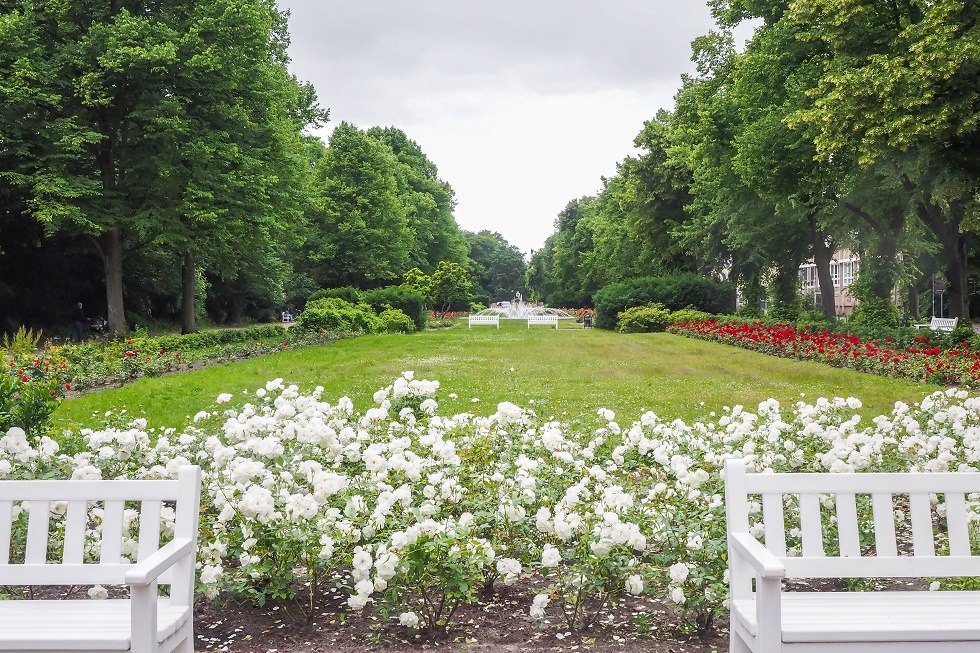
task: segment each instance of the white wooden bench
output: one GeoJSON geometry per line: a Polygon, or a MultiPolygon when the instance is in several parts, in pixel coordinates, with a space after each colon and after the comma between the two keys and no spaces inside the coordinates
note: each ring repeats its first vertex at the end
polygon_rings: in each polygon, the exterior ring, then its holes
{"type": "Polygon", "coordinates": [[[527,321],[528,329],[530,329],[532,325],[553,325],[555,329],[558,329],[558,316],[554,315],[532,315],[527,317],[527,321]]]}
{"type": "Polygon", "coordinates": [[[836,592],[785,591],[783,578],[915,578],[980,576],[980,557],[971,556],[967,495],[980,491],[980,473],[866,474],[747,474],[743,461],[728,460],[726,467],[726,499],[731,597],[731,652],[740,653],[883,651],[901,653],[945,651],[980,651],[980,591],[892,591],[836,592]],[[761,496],[764,545],[751,535],[748,504],[761,496]],[[801,551],[787,550],[797,527],[800,531],[801,551]],[[862,547],[859,523],[874,527],[862,547]],[[896,528],[897,509],[910,514],[910,524],[900,519],[896,528]],[[899,543],[911,532],[911,552],[899,543]],[[934,514],[945,514],[934,534],[934,514]],[[940,511],[930,501],[938,499],[945,507],[940,511]],[[948,537],[948,554],[943,550],[948,537]]]}
{"type": "Polygon", "coordinates": [[[181,468],[178,480],[38,481],[0,481],[0,586],[66,585],[129,585],[130,599],[80,600],[0,600],[0,651],[132,651],[136,653],[193,653],[193,600],[201,476],[198,466],[181,468]],[[128,562],[122,554],[124,512],[131,507],[139,509],[137,562],[128,562]],[[174,506],[176,517],[173,539],[160,547],[161,512],[165,504],[174,506]],[[97,563],[86,559],[86,531],[100,519],[102,524],[97,563]],[[64,524],[64,545],[56,547],[48,540],[52,524],[64,524]],[[26,530],[13,518],[15,505],[29,503],[26,530]],[[63,517],[54,517],[54,502],[67,502],[63,517]],[[170,584],[170,597],[158,596],[158,584],[170,584]]]}
{"type": "Polygon", "coordinates": [[[927,327],[931,330],[946,331],[953,331],[957,326],[958,322],[958,318],[948,318],[932,317],[930,323],[915,324],[914,327],[919,328],[927,327]]]}
{"type": "Polygon", "coordinates": [[[471,328],[475,325],[483,325],[494,326],[499,329],[499,325],[500,315],[470,315],[468,318],[468,327],[471,328]]]}

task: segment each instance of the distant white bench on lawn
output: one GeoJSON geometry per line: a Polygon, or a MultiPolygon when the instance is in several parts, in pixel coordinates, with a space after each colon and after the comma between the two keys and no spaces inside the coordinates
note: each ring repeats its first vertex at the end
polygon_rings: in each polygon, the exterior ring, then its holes
{"type": "Polygon", "coordinates": [[[531,315],[527,317],[528,330],[533,325],[537,325],[541,324],[548,325],[553,325],[555,329],[558,329],[558,316],[554,315],[531,315]]]}
{"type": "Polygon", "coordinates": [[[479,325],[494,326],[499,329],[499,323],[500,315],[470,315],[468,318],[468,327],[471,328],[475,325],[479,325]]]}
{"type": "Polygon", "coordinates": [[[917,328],[927,327],[931,330],[950,331],[954,330],[957,326],[958,322],[958,318],[948,318],[932,317],[930,324],[915,324],[914,327],[917,328]]]}

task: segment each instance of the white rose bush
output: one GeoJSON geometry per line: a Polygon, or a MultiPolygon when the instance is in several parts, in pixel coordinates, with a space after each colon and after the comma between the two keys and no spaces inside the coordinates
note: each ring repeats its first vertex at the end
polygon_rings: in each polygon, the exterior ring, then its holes
{"type": "MultiPolygon", "coordinates": [[[[198,581],[200,591],[210,597],[240,596],[255,602],[302,597],[311,615],[328,590],[343,587],[349,612],[369,611],[412,631],[436,632],[448,628],[458,607],[480,601],[500,587],[526,587],[528,618],[535,621],[562,620],[572,632],[589,629],[604,608],[633,595],[653,595],[674,609],[681,627],[702,628],[724,613],[727,597],[727,566],[722,473],[726,458],[745,458],[752,470],[837,472],[975,470],[980,460],[980,400],[956,389],[935,393],[913,407],[899,402],[889,415],[861,420],[856,398],[821,399],[786,409],[769,399],[752,411],[736,406],[691,424],[647,413],[625,428],[608,409],[569,426],[504,401],[492,415],[444,414],[438,402],[439,383],[406,373],[374,395],[375,405],[360,413],[348,398],[327,402],[320,387],[307,394],[279,379],[238,397],[224,392],[184,430],[153,430],[142,420],[35,441],[15,427],[0,437],[0,478],[171,478],[186,463],[200,464],[204,472],[198,581]]],[[[127,511],[124,555],[135,555],[139,527],[137,511],[127,511]]],[[[100,526],[97,509],[88,534],[93,556],[97,554],[100,526]]],[[[27,516],[15,505],[14,541],[25,534],[27,516]]],[[[162,533],[172,534],[172,511],[163,517],[162,533]]],[[[64,520],[63,507],[52,504],[52,521],[64,520]]],[[[761,523],[761,505],[751,513],[761,523]]]]}

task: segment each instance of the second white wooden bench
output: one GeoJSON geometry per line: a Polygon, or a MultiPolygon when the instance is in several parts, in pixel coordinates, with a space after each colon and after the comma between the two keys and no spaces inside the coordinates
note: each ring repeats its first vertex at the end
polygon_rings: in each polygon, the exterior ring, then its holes
{"type": "Polygon", "coordinates": [[[733,653],[799,653],[980,651],[980,591],[879,591],[851,592],[785,591],[783,579],[835,578],[919,578],[980,576],[980,558],[971,555],[969,494],[980,492],[980,473],[808,474],[748,474],[742,460],[728,460],[726,467],[726,494],[731,602],[730,649],[733,653]],[[750,534],[749,501],[760,507],[764,544],[750,534]],[[862,543],[860,525],[873,519],[873,533],[862,543]],[[911,518],[896,529],[896,512],[900,507],[911,518]],[[911,532],[911,551],[906,551],[898,535],[911,532]],[[798,552],[792,539],[798,530],[801,539],[798,552]]]}
{"type": "Polygon", "coordinates": [[[199,467],[182,467],[178,480],[38,481],[0,481],[0,585],[129,585],[129,599],[81,600],[0,600],[0,651],[132,651],[136,653],[194,652],[193,604],[201,477],[199,467]],[[128,504],[138,506],[139,513],[137,560],[132,562],[123,557],[124,520],[128,504]],[[173,539],[161,546],[161,516],[164,505],[173,505],[176,513],[173,539]],[[86,530],[101,521],[98,562],[86,559],[86,530]],[[49,533],[64,529],[64,544],[53,561],[49,533]],[[24,507],[29,502],[26,530],[15,517],[14,504],[24,507]],[[169,596],[158,596],[158,584],[170,585],[169,596]]]}
{"type": "Polygon", "coordinates": [[[468,318],[468,328],[472,328],[472,326],[476,325],[480,326],[481,325],[494,326],[499,329],[499,325],[500,315],[470,315],[468,318]]]}
{"type": "Polygon", "coordinates": [[[527,317],[528,330],[533,325],[552,325],[556,329],[558,329],[558,316],[554,315],[531,315],[527,317]]]}
{"type": "Polygon", "coordinates": [[[926,324],[915,324],[914,327],[919,328],[927,327],[931,330],[937,331],[952,331],[958,326],[958,318],[948,318],[932,317],[930,323],[926,324]]]}

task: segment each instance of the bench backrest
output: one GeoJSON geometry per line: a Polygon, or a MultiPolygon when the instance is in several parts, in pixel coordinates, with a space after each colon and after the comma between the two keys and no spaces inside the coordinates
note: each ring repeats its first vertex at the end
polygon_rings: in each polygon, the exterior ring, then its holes
{"type": "Polygon", "coordinates": [[[558,322],[558,317],[553,315],[538,315],[536,316],[527,316],[528,324],[546,324],[553,325],[557,326],[558,322]]]}
{"type": "Polygon", "coordinates": [[[955,329],[958,323],[958,318],[948,318],[932,317],[930,324],[930,330],[938,330],[951,331],[955,329]]]}
{"type": "Polygon", "coordinates": [[[980,557],[972,557],[969,521],[976,504],[968,495],[980,492],[980,473],[838,473],[749,474],[741,460],[728,460],[726,466],[726,508],[729,532],[750,532],[750,523],[761,525],[764,546],[785,565],[787,577],[832,577],[836,578],[887,577],[980,576],[980,557]]]}
{"type": "Polygon", "coordinates": [[[470,324],[499,324],[499,315],[471,315],[468,319],[470,324]]]}
{"type": "MultiPolygon", "coordinates": [[[[196,465],[181,468],[177,480],[28,480],[0,481],[0,579],[6,585],[63,585],[124,584],[125,572],[173,538],[190,538],[196,541],[199,512],[201,471],[196,465]],[[173,517],[164,517],[164,509],[174,509],[173,517]],[[94,529],[99,531],[93,542],[89,532],[94,529]],[[161,533],[162,524],[169,530],[172,523],[172,532],[161,533]],[[56,536],[63,532],[63,543],[56,536]]],[[[160,579],[160,584],[180,584],[183,591],[194,580],[172,578],[166,572],[160,579]]]]}

